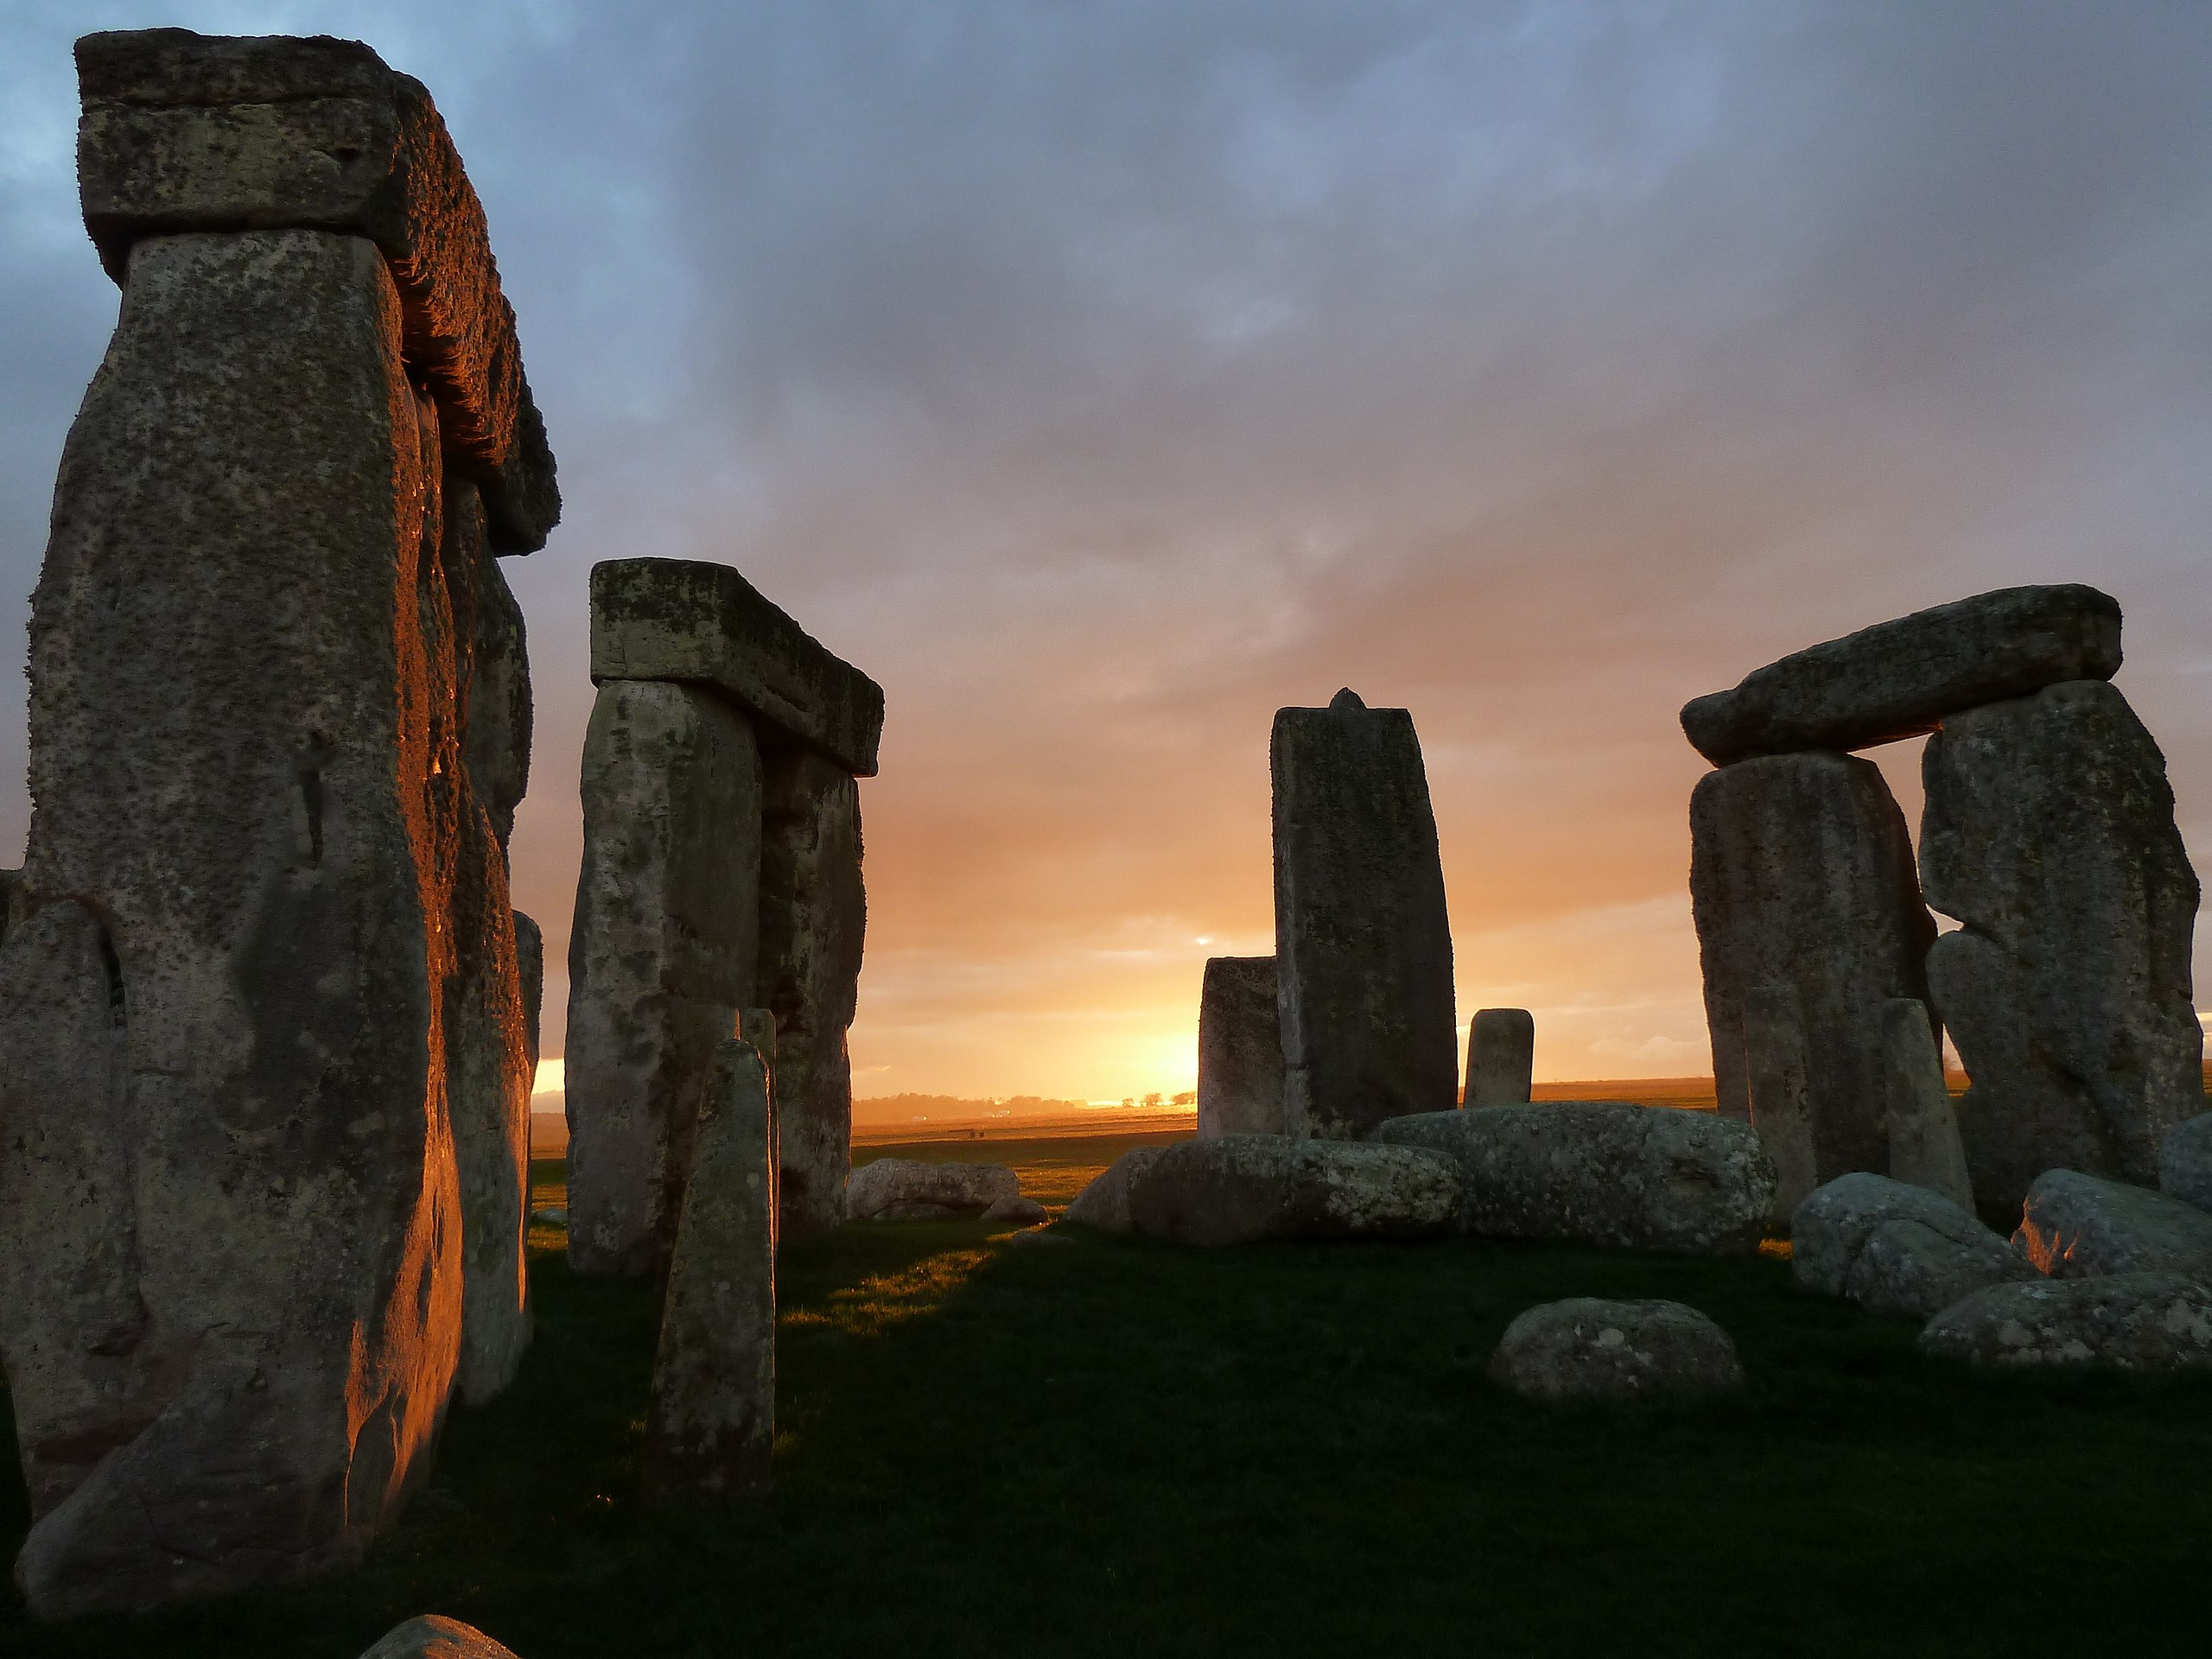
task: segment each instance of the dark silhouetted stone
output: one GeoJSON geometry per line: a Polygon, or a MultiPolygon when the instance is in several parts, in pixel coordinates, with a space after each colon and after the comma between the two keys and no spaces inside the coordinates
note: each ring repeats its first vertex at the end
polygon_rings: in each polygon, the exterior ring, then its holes
{"type": "Polygon", "coordinates": [[[2212,1111],[2189,1118],[2170,1133],[2162,1146],[2159,1161],[2159,1190],[2203,1211],[2212,1212],[2212,1111]]]}
{"type": "Polygon", "coordinates": [[[1927,1189],[1970,1213],[1974,1208],[1974,1194],[1938,1046],[1924,1003],[1900,997],[1885,1001],[1880,1013],[1884,1060],[1884,1103],[1891,1149],[1890,1174],[1897,1180],[1927,1189]]]}
{"type": "Polygon", "coordinates": [[[360,1656],[360,1659],[517,1659],[511,1650],[470,1625],[442,1616],[430,1615],[414,1618],[394,1628],[360,1656]]]}
{"type": "Polygon", "coordinates": [[[1451,947],[1437,837],[1418,741],[1407,710],[1368,709],[1345,690],[1325,709],[1284,708],[1275,716],[1272,741],[1274,880],[1281,1030],[1286,1071],[1286,1127],[1295,1135],[1351,1140],[1391,1116],[1452,1108],[1459,1094],[1451,947]]]}
{"type": "Polygon", "coordinates": [[[1977,1204],[1992,1224],[2009,1224],[2037,1176],[2059,1167],[2149,1186],[2157,1184],[2160,1143],[2181,1121],[2202,1111],[2202,1033],[2191,1001],[2191,938],[2200,889],[2176,825],[2163,755],[2116,689],[2101,681],[2075,681],[1952,717],[1925,749],[1922,866],[1929,902],[1965,925],[1937,941],[1928,957],[1929,990],[1973,1082],[1957,1113],[1977,1204]]]}
{"type": "Polygon", "coordinates": [[[1247,1133],[1277,1135],[1285,1133],[1284,1068],[1277,1004],[1277,969],[1274,957],[1209,958],[1204,971],[1198,1037],[1197,1133],[1199,1139],[1247,1133]]]}
{"type": "Polygon", "coordinates": [[[1452,1230],[1459,1205],[1460,1175],[1450,1158],[1424,1149],[1305,1140],[1268,1135],[1235,1135],[1173,1144],[1130,1172],[1128,1183],[1128,1230],[1145,1236],[1193,1245],[1217,1246],[1275,1239],[1325,1239],[1431,1235],[1452,1230]]]}
{"type": "Polygon", "coordinates": [[[1534,1018],[1527,1009],[1495,1008],[1478,1010],[1471,1021],[1464,1103],[1470,1107],[1525,1103],[1530,1099],[1533,1084],[1534,1018]]]}
{"type": "Polygon", "coordinates": [[[1774,1162],[1777,1175],[1776,1212],[1787,1217],[1819,1184],[1812,1123],[1808,1058],[1802,1016],[1793,987],[1770,983],[1751,986],[1742,999],[1745,1078],[1750,1121],[1774,1162]]]}
{"type": "Polygon", "coordinates": [[[1821,1187],[1796,1207],[1791,1218],[1792,1270],[1798,1284],[1819,1294],[1854,1300],[1875,1313],[1927,1317],[1986,1286],[2040,1277],[2032,1263],[1961,1206],[1923,1187],[1866,1172],[1852,1172],[1821,1187]]]}
{"type": "Polygon", "coordinates": [[[1705,775],[1692,795],[1692,889],[1719,1111],[1727,1117],[1746,1115],[1745,994],[1755,985],[1787,986],[1795,996],[1811,1065],[1807,1077],[1818,1179],[1826,1180],[1853,1168],[1887,1172],[1891,1155],[1883,1111],[1880,1005],[1891,997],[1925,998],[1923,960],[1936,928],[1920,898],[1909,833],[1893,798],[1873,763],[1829,753],[1750,760],[1705,775]]]}
{"type": "Polygon", "coordinates": [[[1733,690],[1694,699],[1681,712],[1681,725],[1694,747],[1718,766],[1765,754],[1856,749],[1929,733],[1952,715],[2065,680],[2109,678],[2120,665],[2120,611],[2115,601],[2091,587],[2069,584],[2005,588],[1925,610],[1793,653],[1752,673],[1733,690]]]}
{"type": "Polygon", "coordinates": [[[1710,1317],[1682,1304],[1663,1300],[1612,1300],[1577,1297],[1528,1309],[1510,1322],[1488,1369],[1491,1380],[1523,1395],[1549,1401],[1584,1398],[1632,1402],[1664,1395],[1693,1395],[1741,1389],[1745,1376],[1731,1338],[1710,1317]]]}

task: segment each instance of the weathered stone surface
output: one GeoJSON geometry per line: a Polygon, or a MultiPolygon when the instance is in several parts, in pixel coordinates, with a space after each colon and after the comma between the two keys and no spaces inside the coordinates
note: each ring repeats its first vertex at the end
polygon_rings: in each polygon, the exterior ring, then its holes
{"type": "Polygon", "coordinates": [[[79,174],[85,219],[110,274],[123,283],[131,248],[144,238],[176,232],[298,228],[355,235],[373,240],[387,259],[403,311],[406,356],[437,396],[448,453],[484,485],[494,542],[506,552],[541,548],[560,512],[554,461],[523,370],[512,308],[502,293],[480,205],[428,92],[359,42],[320,38],[202,36],[181,29],[88,34],[75,48],[84,108],[79,138],[79,174]]]}
{"type": "Polygon", "coordinates": [[[1217,1246],[1272,1239],[1325,1239],[1426,1236],[1452,1230],[1459,1202],[1460,1177],[1451,1159],[1421,1149],[1249,1134],[1171,1144],[1128,1175],[1127,1211],[1131,1231],[1187,1245],[1217,1246]]]}
{"type": "Polygon", "coordinates": [[[1495,1008],[1478,1010],[1471,1020],[1465,1093],[1465,1103],[1470,1107],[1524,1103],[1530,1100],[1533,1084],[1533,1015],[1525,1009],[1495,1008]]]}
{"type": "Polygon", "coordinates": [[[1853,1171],[1822,1186],[1796,1208],[1791,1222],[1793,1272],[1797,1284],[1815,1293],[1851,1300],[1878,1313],[1929,1316],[1984,1286],[2039,1278],[2035,1267],[1963,1207],[1930,1190],[1870,1173],[1853,1171]]]}
{"type": "Polygon", "coordinates": [[[1752,672],[1733,690],[1694,699],[1681,711],[1681,724],[1693,746],[1718,766],[1762,755],[1820,750],[1853,750],[1933,732],[1952,715],[2068,680],[2108,679],[2121,664],[2120,607],[2110,596],[2086,585],[2007,588],[1925,610],[1808,648],[1752,672]]]}
{"type": "Polygon", "coordinates": [[[619,678],[668,680],[711,686],[769,724],[819,750],[849,773],[874,776],[884,708],[881,687],[815,641],[791,617],[760,594],[734,569],[712,563],[635,557],[601,563],[591,572],[591,672],[596,682],[619,678]]]}
{"type": "Polygon", "coordinates": [[[2169,1133],[2161,1147],[2159,1160],[2159,1185],[2161,1191],[2200,1210],[2212,1213],[2212,1111],[2189,1118],[2169,1133]]]}
{"type": "Polygon", "coordinates": [[[1574,1298],[1529,1308],[1510,1324],[1488,1369],[1491,1380],[1529,1397],[1553,1401],[1580,1398],[1634,1402],[1663,1395],[1694,1395],[1740,1389],[1746,1379],[1732,1340],[1719,1326],[1700,1312],[1675,1301],[1574,1298]]]}
{"type": "Polygon", "coordinates": [[[1776,1179],[1773,1164],[1750,1124],[1702,1112],[1607,1102],[1549,1103],[1413,1116],[1388,1122],[1375,1131],[1375,1141],[1442,1151],[1459,1164],[1464,1179],[1460,1226],[1481,1236],[1571,1240],[1617,1247],[1718,1255],[1755,1254],[1772,1212],[1776,1179]]]}
{"type": "Polygon", "coordinates": [[[426,1615],[408,1620],[396,1627],[363,1653],[359,1659],[517,1659],[510,1649],[470,1625],[438,1615],[426,1615]]]}
{"type": "Polygon", "coordinates": [[[542,1010],[543,987],[543,946],[541,927],[524,912],[513,912],[518,976],[524,1022],[526,1052],[530,1076],[534,1084],[537,1064],[541,1056],[542,1010]]]}
{"type": "Polygon", "coordinates": [[[1437,837],[1418,741],[1406,709],[1369,709],[1347,689],[1325,709],[1289,708],[1277,711],[1271,741],[1279,1014],[1286,1074],[1286,1127],[1294,1135],[1355,1140],[1388,1117],[1452,1108],[1459,1092],[1451,946],[1437,837]]]}
{"type": "Polygon", "coordinates": [[[1700,945],[1718,1102],[1723,1116],[1744,1116],[1747,1095],[1743,995],[1754,985],[1787,986],[1795,995],[1808,1055],[1817,1058],[1807,1077],[1818,1179],[1827,1180],[1852,1169],[1888,1170],[1890,1159],[1881,1090],[1880,1003],[1892,997],[1926,998],[1923,963],[1936,928],[1919,896],[1910,838],[1894,798],[1873,763],[1834,753],[1802,753],[1747,760],[1705,775],[1693,792],[1691,894],[1700,945]]]}
{"type": "Polygon", "coordinates": [[[733,1037],[718,1046],[698,1111],[675,1249],[670,1263],[656,1359],[645,1459],[647,1487],[658,1497],[725,1500],[758,1494],[768,1488],[774,1420],[777,1223],[776,1170],[767,1065],[756,1047],[733,1037]]]}
{"type": "Polygon", "coordinates": [[[854,1219],[872,1218],[895,1205],[920,1204],[941,1206],[949,1211],[982,1210],[1000,1201],[1020,1197],[1019,1179],[1012,1169],[999,1164],[935,1163],[883,1157],[851,1171],[846,1192],[847,1213],[854,1219]]]}
{"type": "Polygon", "coordinates": [[[1025,1248],[1045,1245],[1059,1245],[1071,1242],[1069,1235],[1048,1230],[1046,1226],[1039,1225],[1028,1228],[1007,1236],[1006,1243],[1025,1248]]]}
{"type": "Polygon", "coordinates": [[[2191,938],[2200,889],[2176,825],[2163,754],[2113,686],[2079,680],[1955,716],[1926,746],[1921,863],[1929,901],[1965,925],[1936,942],[1927,963],[1931,995],[1973,1082],[1957,1112],[1977,1200],[1987,1219],[2009,1223],[2037,1175],[2060,1167],[2147,1185],[2157,1182],[2159,1147],[2175,1125],[2204,1109],[2201,1032],[2191,1001],[2191,938]]]}
{"type": "Polygon", "coordinates": [[[996,1199],[983,1211],[982,1219],[988,1222],[1008,1222],[1026,1226],[1043,1223],[1047,1219],[1047,1212],[1043,1205],[1033,1199],[1018,1196],[996,1199]]]}
{"type": "Polygon", "coordinates": [[[41,1471],[17,1579],[42,1617],[139,1607],[351,1561],[420,1476],[450,1390],[461,1343],[462,1221],[444,1064],[461,792],[452,622],[440,557],[435,421],[405,379],[398,296],[374,246],[346,235],[288,232],[145,238],[132,247],[122,320],[66,448],[32,625],[30,772],[35,809],[23,882],[35,910],[71,900],[96,918],[8,942],[60,963],[44,1029],[10,1016],[0,1038],[6,1228],[35,1230],[41,1255],[86,1224],[69,1185],[92,1172],[51,1128],[58,1113],[93,1126],[124,1165],[101,1171],[100,1229],[128,1257],[88,1253],[82,1290],[18,1279],[1,1313],[27,1466],[41,1471]],[[95,1307],[116,1315],[79,1370],[14,1356],[84,1336],[95,1307]],[[25,1165],[36,1130],[51,1149],[25,1165]]]}
{"type": "Polygon", "coordinates": [[[1942,1066],[1941,1052],[1924,1003],[1903,998],[1886,1001],[1881,1009],[1884,1101],[1891,1150],[1890,1173],[1894,1179],[1928,1189],[1970,1213],[1974,1208],[1973,1188],[1942,1066]]]}
{"type": "Polygon", "coordinates": [[[2069,1281],[2048,1281],[1994,1287],[1972,1294],[1932,1318],[1918,1339],[1921,1350],[1930,1356],[1988,1366],[2101,1366],[2152,1372],[2212,1369],[2212,1292],[2195,1280],[2172,1272],[2142,1272],[2069,1281]]]}
{"type": "Polygon", "coordinates": [[[809,751],[787,743],[764,750],[765,800],[762,841],[759,992],[775,1015],[779,1033],[775,1077],[780,1168],[781,1236],[801,1239],[831,1231],[842,1221],[850,1144],[851,1090],[848,1030],[855,1016],[866,921],[858,791],[852,776],[809,751]]]}
{"type": "Polygon", "coordinates": [[[1819,1184],[1811,1114],[1808,1058],[1802,1016],[1794,987],[1764,983],[1745,989],[1742,1001],[1745,1072],[1751,1122],[1775,1165],[1777,1173],[1776,1214],[1788,1216],[1819,1184]]]}
{"type": "Polygon", "coordinates": [[[2066,1170],[2050,1170],[2037,1179],[2026,1195],[2020,1225],[2012,1236],[2014,1248],[2051,1278],[2082,1278],[2143,1271],[2173,1271],[2203,1277],[2212,1274],[2212,1216],[2167,1194],[2066,1170]]]}
{"type": "Polygon", "coordinates": [[[586,734],[582,778],[585,846],[572,933],[564,1082],[569,1135],[570,1262],[580,1272],[634,1274],[658,1271],[671,1247],[697,1103],[717,1046],[734,1033],[739,1009],[755,1003],[763,773],[753,732],[742,717],[712,695],[685,685],[613,680],[601,686],[586,734]]]}
{"type": "MultiPolygon", "coordinates": [[[[482,510],[476,488],[455,474],[447,479],[448,569],[457,568],[467,553],[473,550],[475,579],[467,597],[467,614],[460,617],[468,658],[464,682],[464,758],[473,789],[489,815],[503,854],[511,840],[515,812],[527,789],[533,725],[533,708],[524,613],[485,541],[482,510]]],[[[454,609],[461,613],[463,606],[457,594],[454,609]]]]}
{"type": "Polygon", "coordinates": [[[1114,1233],[1126,1234],[1133,1230],[1130,1206],[1131,1185],[1166,1149],[1157,1147],[1131,1148],[1083,1188],[1064,1213],[1063,1220],[1114,1233]]]}
{"type": "Polygon", "coordinates": [[[1266,957],[1211,957],[1204,969],[1198,1039],[1197,1133],[1199,1139],[1243,1133],[1278,1134],[1285,1132],[1284,1066],[1278,1014],[1276,960],[1266,957]]]}

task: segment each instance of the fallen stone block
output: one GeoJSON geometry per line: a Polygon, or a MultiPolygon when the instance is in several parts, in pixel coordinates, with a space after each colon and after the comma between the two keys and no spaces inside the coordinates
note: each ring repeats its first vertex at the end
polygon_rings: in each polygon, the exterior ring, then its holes
{"type": "Polygon", "coordinates": [[[2128,1370],[2156,1372],[2212,1370],[2212,1292],[2194,1279],[2170,1272],[2136,1272],[2090,1279],[2001,1285],[1975,1292],[1932,1318],[1917,1341],[1923,1354],[1984,1366],[2012,1367],[2103,1366],[2128,1370]]]}
{"type": "Polygon", "coordinates": [[[1040,1225],[1028,1228],[1009,1235],[1007,1243],[1026,1248],[1033,1246],[1062,1244],[1070,1242],[1069,1236],[1040,1225]]]}
{"type": "Polygon", "coordinates": [[[1064,1213],[1063,1220],[1114,1233],[1125,1234],[1133,1230],[1130,1206],[1131,1184],[1165,1152],[1164,1147],[1132,1147],[1083,1188],[1064,1213]]]}
{"type": "Polygon", "coordinates": [[[983,1211],[982,1219],[987,1222],[1011,1222],[1027,1226],[1045,1222],[1048,1214],[1043,1205],[1033,1199],[1018,1196],[997,1198],[983,1211]]]}
{"type": "Polygon", "coordinates": [[[2166,1194],[2068,1170],[2052,1170],[2039,1177],[2030,1188],[2012,1245],[2041,1271],[2052,1278],[2073,1279],[2150,1271],[2171,1271],[2201,1276],[2212,1273],[2212,1216],[2166,1194]]]}
{"type": "Polygon", "coordinates": [[[1747,676],[1735,689],[1696,698],[1681,710],[1681,725],[1692,745],[1718,766],[1757,756],[1815,750],[1848,751],[1930,733],[1953,715],[2067,680],[2108,679],[2120,667],[2121,619],[2118,602],[2092,587],[2066,584],[2005,588],[1916,613],[1791,654],[1747,676]]]}
{"type": "Polygon", "coordinates": [[[1522,1008],[1478,1009],[1471,1020],[1464,1103],[1470,1107],[1526,1103],[1532,1093],[1534,1027],[1532,1014],[1522,1008]]]}
{"type": "Polygon", "coordinates": [[[384,1636],[360,1656],[360,1659],[517,1659],[509,1649],[470,1625],[442,1616],[427,1615],[407,1620],[384,1636]]]}
{"type": "Polygon", "coordinates": [[[929,1162],[883,1157],[851,1171],[846,1191],[847,1214],[854,1219],[899,1218],[887,1214],[896,1205],[937,1206],[943,1212],[985,1210],[997,1202],[1020,1198],[1019,1177],[1004,1165],[929,1162]]]}
{"type": "Polygon", "coordinates": [[[1792,1272],[1798,1285],[1817,1294],[1853,1300],[1877,1313],[1928,1317],[1982,1287],[2040,1278],[2034,1265],[1965,1209],[1934,1192],[1872,1173],[1854,1172],[1820,1187],[1796,1207],[1791,1218],[1792,1272]]]}
{"type": "Polygon", "coordinates": [[[1197,1133],[1200,1140],[1241,1133],[1281,1134],[1286,1132],[1285,1074],[1277,1002],[1277,963],[1270,957],[1219,957],[1208,960],[1203,976],[1198,1042],[1197,1133]]]}
{"type": "Polygon", "coordinates": [[[1741,1389],[1746,1379],[1732,1338],[1703,1313],[1674,1301],[1576,1298],[1541,1305],[1520,1313],[1508,1327],[1488,1369],[1491,1380],[1525,1396],[1550,1402],[1579,1398],[1630,1402],[1664,1395],[1691,1395],[1741,1389]]]}
{"type": "Polygon", "coordinates": [[[2212,1112],[2205,1112],[2186,1120],[2169,1134],[2161,1147],[2159,1160],[2159,1190],[2202,1211],[2212,1212],[2212,1112]]]}
{"type": "Polygon", "coordinates": [[[1131,1230],[1141,1235],[1187,1244],[1213,1246],[1278,1239],[1325,1239],[1426,1236],[1451,1230],[1459,1198],[1459,1176],[1450,1159],[1418,1149],[1247,1135],[1169,1145],[1130,1176],[1127,1202],[1131,1230]]]}
{"type": "Polygon", "coordinates": [[[1609,1102],[1559,1102],[1408,1116],[1379,1126],[1373,1142],[1432,1149],[1452,1158],[1463,1175],[1459,1226],[1479,1236],[1573,1241],[1613,1247],[1714,1255],[1754,1255],[1771,1217],[1777,1179],[1774,1165],[1750,1124],[1707,1113],[1609,1102]]]}

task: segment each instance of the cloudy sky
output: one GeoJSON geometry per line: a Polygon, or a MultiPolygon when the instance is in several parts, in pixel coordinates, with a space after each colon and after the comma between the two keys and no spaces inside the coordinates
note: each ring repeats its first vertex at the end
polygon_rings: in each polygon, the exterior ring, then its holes
{"type": "MultiPolygon", "coordinates": [[[[569,505],[551,546],[508,567],[531,625],[539,743],[517,845],[517,893],[563,958],[578,851],[587,570],[596,559],[645,554],[728,561],[887,690],[882,774],[863,787],[872,918],[855,1048],[856,1090],[1112,1096],[1189,1086],[1201,962],[1271,946],[1267,740],[1272,710],[1354,689],[1413,712],[1427,753],[1452,908],[1459,1007],[1532,1007],[1541,1077],[1649,1077],[1708,1070],[1686,889],[1688,792],[1703,767],[1675,725],[1679,704],[1788,650],[1911,608],[2021,581],[2091,581],[2126,607],[2125,689],[2166,749],[2192,849],[2212,852],[2212,8],[2198,1],[1540,4],[1232,0],[795,4],[565,0],[280,4],[11,0],[0,8],[0,611],[12,632],[35,577],[56,455],[117,310],[75,214],[72,36],[90,27],[359,36],[430,86],[483,196],[569,505]]],[[[0,860],[15,856],[26,824],[20,677],[0,678],[0,860]]],[[[1914,745],[1880,756],[1916,810],[1914,745]]]]}

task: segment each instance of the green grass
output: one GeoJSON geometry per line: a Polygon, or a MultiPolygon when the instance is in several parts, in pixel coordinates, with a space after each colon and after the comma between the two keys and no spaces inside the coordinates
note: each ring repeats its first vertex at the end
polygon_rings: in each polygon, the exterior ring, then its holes
{"type": "MultiPolygon", "coordinates": [[[[152,1618],[43,1629],[0,1605],[0,1653],[19,1659],[96,1655],[349,1659],[400,1617],[435,1610],[476,1623],[531,1659],[579,1656],[1467,1654],[2177,1653],[2201,1650],[2203,1540],[2212,1535],[2212,1387],[2092,1377],[1986,1377],[1925,1364],[1911,1328],[1796,1294],[1777,1261],[1722,1262],[1465,1242],[1412,1247],[1273,1246],[1210,1253],[1103,1238],[1014,1250],[977,1221],[855,1225],[785,1259],[775,1498],[752,1513],[652,1515],[634,1497],[652,1329],[644,1287],[575,1279],[550,1251],[535,1262],[539,1336],[518,1386],[491,1407],[452,1415],[435,1479],[358,1574],[152,1618]],[[1753,1382],[1738,1400],[1631,1409],[1538,1408],[1493,1389],[1483,1371],[1505,1321],[1531,1303],[1575,1294],[1675,1297],[1707,1310],[1735,1334],[1753,1382]]],[[[12,1552],[27,1517],[13,1480],[0,1491],[0,1548],[12,1552]]]]}

